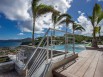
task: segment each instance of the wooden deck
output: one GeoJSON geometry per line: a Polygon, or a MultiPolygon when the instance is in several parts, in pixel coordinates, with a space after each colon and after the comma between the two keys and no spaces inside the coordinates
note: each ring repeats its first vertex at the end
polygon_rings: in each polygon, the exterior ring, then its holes
{"type": "Polygon", "coordinates": [[[12,71],[4,73],[0,73],[0,77],[22,77],[19,75],[18,74],[15,70],[13,71],[12,71]]]}
{"type": "Polygon", "coordinates": [[[84,51],[80,53],[79,52],[79,56],[75,63],[69,67],[64,70],[60,72],[59,72],[62,76],[60,77],[103,77],[103,52],[102,51],[92,50],[88,50],[84,51]]]}

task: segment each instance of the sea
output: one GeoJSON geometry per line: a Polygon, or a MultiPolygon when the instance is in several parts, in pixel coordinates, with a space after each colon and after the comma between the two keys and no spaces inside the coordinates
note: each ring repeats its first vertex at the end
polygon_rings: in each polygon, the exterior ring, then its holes
{"type": "Polygon", "coordinates": [[[18,42],[10,41],[0,41],[0,47],[12,47],[12,48],[20,46],[22,42],[18,42]]]}

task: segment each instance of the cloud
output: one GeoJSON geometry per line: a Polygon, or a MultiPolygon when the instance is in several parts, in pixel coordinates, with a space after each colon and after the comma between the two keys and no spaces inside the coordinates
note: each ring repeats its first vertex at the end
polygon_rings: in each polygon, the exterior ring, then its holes
{"type": "Polygon", "coordinates": [[[0,12],[6,15],[7,18],[11,20],[26,20],[30,19],[29,8],[30,10],[29,0],[8,0],[10,1],[6,0],[2,0],[0,3],[0,12]]]}
{"type": "Polygon", "coordinates": [[[87,35],[91,36],[92,34],[92,32],[93,28],[91,23],[87,17],[86,18],[85,13],[81,13],[79,17],[77,18],[77,22],[82,26],[85,28],[85,32],[84,30],[81,34],[83,35],[87,35]]]}
{"type": "MultiPolygon", "coordinates": [[[[0,2],[0,12],[4,14],[6,17],[7,18],[11,20],[16,20],[23,21],[18,24],[18,25],[21,31],[27,32],[31,32],[32,30],[32,23],[33,23],[31,15],[31,0],[4,0],[0,2]]],[[[41,0],[40,3],[43,3],[47,5],[51,5],[56,9],[63,13],[67,12],[67,9],[71,7],[71,2],[74,0],[41,0]]],[[[52,22],[51,21],[51,13],[47,13],[49,14],[42,15],[41,17],[37,18],[35,28],[36,33],[38,33],[43,32],[45,28],[48,28],[53,26],[52,22]]]]}
{"type": "MultiPolygon", "coordinates": [[[[81,13],[79,17],[77,19],[77,23],[78,23],[84,27],[85,29],[86,30],[80,33],[83,35],[92,36],[93,28],[93,27],[90,21],[85,15],[85,13],[81,13]]],[[[101,26],[101,32],[103,36],[103,19],[99,24],[98,26],[101,26]]]]}
{"type": "Polygon", "coordinates": [[[81,14],[83,12],[79,11],[78,10],[78,14],[81,14]]]}
{"type": "Polygon", "coordinates": [[[26,34],[23,33],[18,33],[20,34],[16,34],[22,36],[26,34]]]}

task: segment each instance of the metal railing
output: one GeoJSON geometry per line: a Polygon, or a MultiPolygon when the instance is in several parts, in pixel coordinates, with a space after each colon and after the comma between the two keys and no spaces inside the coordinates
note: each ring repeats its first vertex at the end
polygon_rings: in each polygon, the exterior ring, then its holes
{"type": "MultiPolygon", "coordinates": [[[[33,77],[37,76],[36,75],[34,74],[38,71],[39,73],[40,69],[38,69],[42,66],[44,65],[42,64],[45,64],[45,68],[41,70],[44,70],[42,73],[40,72],[43,77],[47,74],[46,73],[48,70],[52,62],[52,59],[54,55],[53,53],[53,49],[51,47],[51,51],[49,48],[50,46],[54,46],[54,44],[53,39],[54,41],[53,36],[53,30],[60,32],[66,33],[65,32],[65,31],[53,29],[51,28],[49,28],[42,39],[41,40],[39,44],[36,48],[31,56],[27,62],[23,70],[26,70],[27,72],[27,73],[26,77],[32,77],[33,74],[34,76],[33,77]],[[42,48],[40,47],[43,42],[43,47],[42,48]]],[[[20,52],[18,55],[18,58],[21,54],[20,52]]],[[[69,34],[72,34],[68,32],[66,32],[69,34]]],[[[42,76],[38,76],[39,77],[40,77],[42,76]]]]}

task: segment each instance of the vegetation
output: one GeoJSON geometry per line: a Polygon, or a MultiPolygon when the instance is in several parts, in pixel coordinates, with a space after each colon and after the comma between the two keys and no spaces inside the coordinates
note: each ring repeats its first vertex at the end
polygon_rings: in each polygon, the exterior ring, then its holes
{"type": "Polygon", "coordinates": [[[0,57],[0,63],[6,62],[10,61],[10,58],[7,56],[3,56],[5,57],[0,57]]]}
{"type": "Polygon", "coordinates": [[[93,28],[93,36],[92,43],[92,47],[98,47],[97,43],[96,32],[96,28],[99,24],[103,18],[103,13],[102,8],[99,4],[95,4],[94,8],[93,9],[92,16],[89,16],[89,18],[92,24],[93,28]]]}
{"type": "Polygon", "coordinates": [[[32,45],[34,45],[34,38],[35,26],[36,18],[42,15],[43,14],[50,12],[54,12],[55,13],[59,11],[57,11],[51,6],[46,5],[42,4],[38,4],[40,0],[32,0],[32,9],[33,21],[33,25],[32,38],[32,45]]]}
{"type": "MultiPolygon", "coordinates": [[[[75,39],[76,37],[75,42],[77,44],[81,44],[84,40],[88,42],[91,42],[92,38],[92,37],[80,35],[75,35],[75,39]]],[[[64,36],[59,36],[54,38],[56,39],[54,40],[60,40],[55,42],[56,45],[65,44],[65,40],[64,36]]],[[[35,39],[35,45],[37,46],[42,38],[43,37],[39,37],[35,39]]],[[[72,38],[71,40],[70,38],[68,42],[69,44],[73,42],[72,38]]],[[[68,37],[73,37],[73,35],[68,35],[68,37]]],[[[49,39],[50,39],[50,38],[49,37],[49,39]]],[[[42,43],[42,45],[43,45],[43,44],[42,43]]]]}

